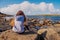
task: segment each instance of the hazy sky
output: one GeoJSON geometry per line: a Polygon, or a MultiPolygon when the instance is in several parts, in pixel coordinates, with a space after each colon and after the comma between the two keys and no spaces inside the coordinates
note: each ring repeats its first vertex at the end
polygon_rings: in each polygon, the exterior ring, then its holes
{"type": "Polygon", "coordinates": [[[23,10],[26,15],[30,15],[43,14],[57,14],[55,13],[60,14],[60,0],[0,0],[0,12],[2,12],[8,14],[14,14],[12,15],[17,14],[15,13],[19,10],[23,10]]]}

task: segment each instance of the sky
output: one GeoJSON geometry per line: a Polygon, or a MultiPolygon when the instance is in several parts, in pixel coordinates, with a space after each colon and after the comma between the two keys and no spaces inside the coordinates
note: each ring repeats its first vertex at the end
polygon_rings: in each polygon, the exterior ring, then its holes
{"type": "Polygon", "coordinates": [[[0,0],[0,12],[7,14],[11,14],[14,15],[19,11],[17,10],[21,10],[27,15],[33,15],[46,14],[60,14],[60,0],[0,0]]]}

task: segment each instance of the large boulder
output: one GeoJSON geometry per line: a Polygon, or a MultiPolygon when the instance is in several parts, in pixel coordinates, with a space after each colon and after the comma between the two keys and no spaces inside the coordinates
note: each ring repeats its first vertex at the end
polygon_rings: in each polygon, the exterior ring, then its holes
{"type": "Polygon", "coordinates": [[[24,34],[20,34],[16,33],[11,30],[7,30],[7,31],[1,33],[0,36],[0,40],[34,40],[36,36],[37,35],[32,32],[30,33],[28,32],[24,34]]]}
{"type": "Polygon", "coordinates": [[[52,28],[48,28],[44,29],[45,28],[38,30],[38,33],[37,31],[38,34],[36,34],[32,32],[27,32],[23,34],[19,34],[12,31],[13,30],[8,30],[1,33],[0,36],[0,40],[60,40],[60,37],[58,33],[52,28]]]}
{"type": "Polygon", "coordinates": [[[48,28],[46,29],[42,29],[38,30],[37,34],[38,32],[38,34],[35,40],[60,40],[59,34],[52,28],[48,28]]]}

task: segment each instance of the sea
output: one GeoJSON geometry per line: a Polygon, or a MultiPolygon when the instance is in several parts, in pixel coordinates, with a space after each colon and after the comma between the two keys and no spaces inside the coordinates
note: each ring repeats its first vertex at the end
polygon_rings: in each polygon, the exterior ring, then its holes
{"type": "Polygon", "coordinates": [[[60,21],[60,16],[36,16],[32,15],[34,16],[30,15],[26,17],[30,18],[34,18],[39,19],[45,19],[43,18],[48,19],[49,19],[53,21],[60,21]]]}
{"type": "MultiPolygon", "coordinates": [[[[40,19],[45,19],[43,18],[48,19],[49,19],[53,21],[60,21],[60,16],[40,16],[42,15],[38,16],[32,15],[27,15],[27,18],[31,18],[40,19]]],[[[14,18],[12,17],[5,17],[7,20],[11,18],[14,18]]]]}

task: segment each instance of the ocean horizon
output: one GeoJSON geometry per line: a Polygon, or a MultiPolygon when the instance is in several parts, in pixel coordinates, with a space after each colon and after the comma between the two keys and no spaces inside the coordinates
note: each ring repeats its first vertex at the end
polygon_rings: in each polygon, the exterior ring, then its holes
{"type": "Polygon", "coordinates": [[[55,21],[60,21],[60,16],[40,16],[42,15],[38,16],[32,15],[34,16],[30,15],[26,17],[30,18],[34,18],[39,19],[45,19],[43,18],[48,19],[55,21]]]}

